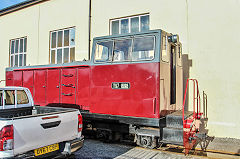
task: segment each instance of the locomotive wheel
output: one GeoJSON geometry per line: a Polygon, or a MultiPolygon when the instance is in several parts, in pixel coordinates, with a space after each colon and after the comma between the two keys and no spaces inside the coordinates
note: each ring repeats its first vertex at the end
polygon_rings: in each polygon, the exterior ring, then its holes
{"type": "Polygon", "coordinates": [[[157,139],[153,136],[136,135],[137,137],[136,141],[137,145],[138,145],[145,148],[153,149],[157,147],[157,139]]]}

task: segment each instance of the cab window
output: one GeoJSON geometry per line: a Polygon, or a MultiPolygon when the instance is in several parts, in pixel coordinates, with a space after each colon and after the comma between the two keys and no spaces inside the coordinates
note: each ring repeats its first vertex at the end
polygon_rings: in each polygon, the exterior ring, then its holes
{"type": "Polygon", "coordinates": [[[113,41],[107,41],[105,42],[100,42],[96,44],[95,55],[95,61],[98,62],[106,62],[111,61],[111,56],[113,44],[113,41]]]}
{"type": "Polygon", "coordinates": [[[128,61],[130,60],[130,56],[131,48],[132,40],[130,39],[127,39],[123,40],[115,41],[114,49],[113,54],[113,61],[128,61]]]}
{"type": "Polygon", "coordinates": [[[0,106],[3,106],[3,94],[1,90],[0,93],[0,106]]]}
{"type": "Polygon", "coordinates": [[[179,44],[178,45],[178,51],[177,60],[178,66],[182,66],[182,47],[181,43],[179,44]]]}
{"type": "Polygon", "coordinates": [[[17,104],[28,104],[29,102],[26,92],[23,90],[18,90],[17,93],[17,104]]]}
{"type": "Polygon", "coordinates": [[[138,38],[134,38],[133,49],[132,56],[132,60],[135,61],[146,60],[150,60],[154,58],[154,37],[136,37],[138,38]]]}
{"type": "Polygon", "coordinates": [[[161,57],[162,61],[167,62],[169,62],[170,49],[170,45],[167,38],[167,35],[163,35],[162,38],[162,52],[161,57]]]}

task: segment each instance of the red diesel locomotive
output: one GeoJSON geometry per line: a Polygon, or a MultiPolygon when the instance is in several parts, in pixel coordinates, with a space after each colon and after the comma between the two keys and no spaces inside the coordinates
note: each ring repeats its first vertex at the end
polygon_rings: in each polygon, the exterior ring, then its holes
{"type": "Polygon", "coordinates": [[[96,130],[98,136],[109,140],[120,139],[123,135],[127,135],[131,134],[135,136],[135,142],[140,146],[154,148],[160,143],[167,143],[180,144],[187,143],[191,140],[189,135],[185,141],[183,134],[193,134],[197,132],[192,133],[193,129],[189,130],[185,125],[185,120],[190,119],[186,123],[192,123],[196,116],[192,116],[192,112],[185,112],[182,118],[183,86],[182,51],[178,36],[167,33],[162,30],[152,30],[147,32],[121,35],[107,36],[94,38],[93,43],[92,56],[90,61],[78,61],[70,63],[47,65],[35,66],[15,67],[6,69],[6,86],[21,86],[29,88],[34,97],[35,104],[43,106],[48,106],[52,105],[77,108],[81,110],[83,116],[85,128],[96,130]]]}

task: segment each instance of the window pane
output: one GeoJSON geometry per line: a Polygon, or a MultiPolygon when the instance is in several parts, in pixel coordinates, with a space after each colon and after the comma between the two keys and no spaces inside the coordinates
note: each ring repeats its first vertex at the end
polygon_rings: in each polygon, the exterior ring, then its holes
{"type": "Polygon", "coordinates": [[[15,53],[18,53],[19,45],[19,40],[16,40],[15,45],[15,53]]]}
{"type": "Polygon", "coordinates": [[[20,39],[20,53],[24,52],[23,51],[23,39],[20,39]]]}
{"type": "Polygon", "coordinates": [[[150,36],[148,37],[138,37],[134,39],[133,49],[132,56],[132,60],[146,60],[153,59],[154,57],[154,37],[150,37],[150,36]]]}
{"type": "Polygon", "coordinates": [[[145,15],[147,16],[141,16],[141,31],[148,31],[149,29],[149,15],[145,15]]]}
{"type": "Polygon", "coordinates": [[[10,61],[10,66],[13,67],[14,62],[13,61],[14,59],[14,55],[9,58],[11,58],[10,61]]]}
{"type": "Polygon", "coordinates": [[[19,66],[18,65],[18,55],[15,55],[15,67],[19,66]]]}
{"type": "Polygon", "coordinates": [[[17,93],[17,104],[28,104],[29,102],[28,98],[25,92],[25,91],[22,90],[18,90],[17,93]]]}
{"type": "Polygon", "coordinates": [[[169,53],[168,55],[169,48],[168,50],[169,44],[168,43],[167,36],[163,36],[162,39],[162,53],[161,57],[162,61],[168,62],[169,60],[169,53]]]}
{"type": "Polygon", "coordinates": [[[15,41],[13,39],[11,42],[11,54],[15,53],[14,52],[14,47],[15,41]]]}
{"type": "Polygon", "coordinates": [[[64,63],[68,63],[69,61],[69,48],[64,48],[64,63]]]}
{"type": "Polygon", "coordinates": [[[124,19],[122,20],[121,21],[121,34],[128,33],[129,33],[129,26],[128,22],[129,24],[128,19],[124,19]]]}
{"type": "Polygon", "coordinates": [[[69,46],[69,30],[65,30],[64,33],[64,46],[69,46]]]}
{"type": "Polygon", "coordinates": [[[139,17],[134,17],[136,18],[131,18],[131,31],[132,33],[139,32],[139,17]]]}
{"type": "Polygon", "coordinates": [[[52,33],[51,42],[51,48],[56,48],[56,32],[54,32],[52,33]]]}
{"type": "Polygon", "coordinates": [[[70,45],[73,46],[75,45],[75,28],[72,28],[70,31],[70,45]]]}
{"type": "Polygon", "coordinates": [[[55,50],[52,50],[51,53],[51,64],[55,64],[55,50]]]}
{"type": "Polygon", "coordinates": [[[112,35],[116,35],[119,34],[119,20],[115,21],[112,21],[112,35]]]}
{"type": "Polygon", "coordinates": [[[15,92],[11,90],[7,90],[5,91],[5,95],[4,99],[5,101],[5,105],[15,105],[15,92]]]}
{"type": "Polygon", "coordinates": [[[62,63],[62,49],[58,49],[57,52],[57,64],[62,63]]]}
{"type": "Polygon", "coordinates": [[[96,44],[95,56],[95,60],[96,62],[100,62],[111,61],[111,55],[113,44],[113,42],[112,41],[109,41],[105,42],[100,42],[96,44]]]}
{"type": "Polygon", "coordinates": [[[131,39],[125,39],[127,40],[116,41],[115,44],[113,54],[113,61],[121,61],[130,60],[131,45],[132,41],[131,39]]]}
{"type": "Polygon", "coordinates": [[[23,63],[25,67],[26,65],[26,55],[25,53],[23,57],[25,57],[23,59],[23,63]]]}
{"type": "Polygon", "coordinates": [[[27,45],[27,38],[24,38],[24,52],[26,52],[27,48],[26,49],[27,45]]]}
{"type": "Polygon", "coordinates": [[[62,43],[63,35],[62,36],[63,32],[64,31],[58,31],[58,45],[56,46],[61,47],[62,47],[62,43]]]}
{"type": "Polygon", "coordinates": [[[0,91],[0,106],[4,105],[3,104],[3,98],[2,100],[3,96],[3,91],[0,91]]]}
{"type": "Polygon", "coordinates": [[[22,66],[23,55],[21,53],[19,56],[19,66],[22,66]]]}
{"type": "Polygon", "coordinates": [[[70,62],[71,62],[75,61],[75,48],[70,48],[70,62]]]}

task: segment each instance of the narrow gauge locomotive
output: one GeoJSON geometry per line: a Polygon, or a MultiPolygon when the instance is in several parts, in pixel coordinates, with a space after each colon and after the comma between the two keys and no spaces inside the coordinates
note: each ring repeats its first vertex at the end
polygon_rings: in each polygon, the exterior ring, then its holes
{"type": "Polygon", "coordinates": [[[121,138],[122,135],[127,135],[131,134],[135,137],[134,141],[140,146],[154,148],[160,143],[167,143],[178,144],[189,143],[191,135],[187,137],[186,143],[183,134],[192,134],[196,133],[196,129],[191,129],[186,131],[183,120],[192,119],[185,122],[192,124],[194,116],[189,111],[182,115],[183,91],[183,76],[181,43],[179,41],[178,35],[173,35],[161,30],[151,30],[147,32],[108,36],[94,38],[93,43],[91,61],[78,61],[70,63],[35,66],[29,66],[6,69],[6,86],[21,86],[29,88],[34,96],[35,104],[43,106],[48,105],[53,105],[69,107],[75,107],[81,110],[83,117],[85,128],[90,128],[97,131],[98,137],[103,137],[109,140],[121,138]]]}

